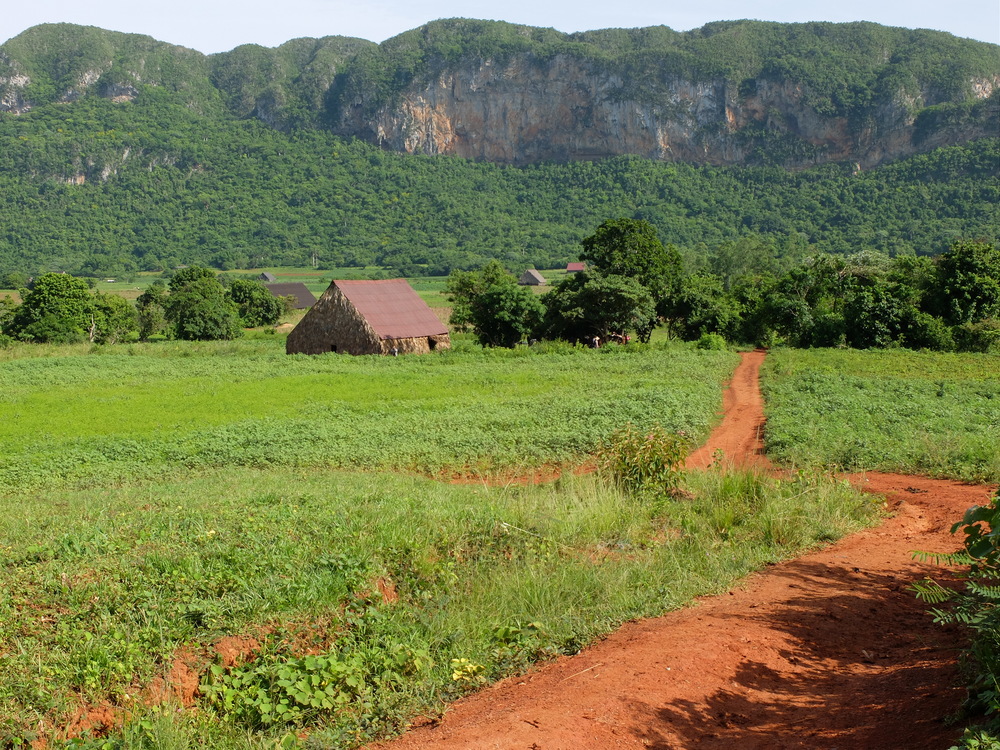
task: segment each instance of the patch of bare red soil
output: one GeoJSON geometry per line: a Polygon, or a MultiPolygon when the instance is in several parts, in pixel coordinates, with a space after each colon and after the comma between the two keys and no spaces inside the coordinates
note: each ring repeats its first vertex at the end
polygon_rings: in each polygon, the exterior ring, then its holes
{"type": "MultiPolygon", "coordinates": [[[[947,748],[961,732],[946,722],[964,698],[954,662],[961,634],[933,623],[907,585],[940,569],[912,561],[912,550],[953,551],[958,543],[948,530],[967,507],[988,501],[992,488],[914,477],[872,474],[851,478],[860,488],[885,495],[894,515],[877,528],[859,532],[823,550],[769,568],[726,595],[703,598],[690,607],[655,619],[633,622],[576,656],[559,659],[522,676],[508,679],[450,706],[440,722],[425,722],[397,740],[376,747],[395,750],[414,748],[573,750],[604,750],[614,748],[704,749],[723,748],[947,748]]],[[[727,393],[727,417],[706,448],[692,455],[689,466],[708,466],[722,449],[725,462],[762,464],[759,441],[763,417],[755,375],[764,354],[746,354],[727,393]]]]}
{"type": "Polygon", "coordinates": [[[770,468],[770,463],[764,454],[763,442],[764,414],[764,404],[759,384],[759,371],[765,356],[765,351],[758,350],[741,354],[741,359],[723,396],[723,420],[710,436],[707,442],[688,456],[686,463],[687,469],[704,469],[715,463],[727,466],[770,468]]]}
{"type": "Polygon", "coordinates": [[[464,485],[471,484],[482,484],[490,487],[523,486],[553,482],[565,474],[581,476],[596,472],[597,462],[592,459],[578,465],[546,464],[530,470],[514,469],[498,472],[482,472],[449,470],[438,477],[452,484],[464,485]]]}

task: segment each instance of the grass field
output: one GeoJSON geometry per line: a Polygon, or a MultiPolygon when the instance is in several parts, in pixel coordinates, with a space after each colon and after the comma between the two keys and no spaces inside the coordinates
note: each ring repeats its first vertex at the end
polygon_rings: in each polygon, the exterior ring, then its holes
{"type": "MultiPolygon", "coordinates": [[[[736,355],[676,345],[591,350],[559,345],[486,352],[461,341],[456,350],[422,357],[285,356],[281,334],[256,333],[237,342],[57,347],[16,345],[0,354],[0,585],[7,594],[0,599],[0,746],[41,740],[58,747],[68,726],[79,748],[347,748],[396,731],[414,714],[436,715],[448,700],[551,655],[570,653],[629,619],[662,613],[700,594],[722,591],[745,573],[874,522],[881,506],[841,483],[803,472],[779,481],[750,474],[692,473],[678,497],[625,494],[597,473],[530,487],[503,481],[448,484],[437,477],[450,474],[508,476],[539,465],[580,463],[625,423],[686,431],[697,443],[711,426],[736,355]]],[[[768,387],[788,387],[804,367],[790,353],[777,353],[768,387]]],[[[825,360],[833,372],[848,365],[825,360]]]]}
{"type": "Polygon", "coordinates": [[[0,491],[31,486],[131,481],[166,476],[175,471],[228,466],[286,466],[401,470],[429,474],[451,471],[491,472],[581,460],[616,428],[630,422],[642,427],[657,423],[699,439],[705,435],[719,402],[719,384],[735,364],[735,354],[678,348],[592,350],[562,346],[545,355],[528,349],[496,351],[456,350],[431,357],[286,357],[280,335],[226,343],[125,345],[116,348],[78,347],[79,356],[16,358],[18,353],[39,354],[43,348],[23,346],[4,351],[0,367],[0,443],[6,459],[0,469],[0,491]]]}
{"type": "Polygon", "coordinates": [[[766,448],[773,459],[786,465],[835,468],[848,471],[865,470],[895,471],[976,481],[1000,482],[1000,356],[983,354],[949,354],[891,350],[779,350],[769,353],[762,378],[767,404],[766,448]]]}
{"type": "Polygon", "coordinates": [[[6,522],[0,535],[0,583],[9,594],[0,601],[0,646],[5,672],[0,687],[0,738],[5,744],[57,736],[53,729],[80,715],[101,717],[93,732],[73,747],[115,748],[272,747],[284,736],[286,747],[343,748],[397,730],[409,716],[440,712],[443,702],[550,655],[571,652],[629,619],[677,607],[695,595],[720,591],[749,571],[869,523],[876,507],[843,485],[800,478],[782,483],[744,475],[691,477],[687,499],[646,502],[621,494],[592,475],[534,487],[455,486],[413,477],[306,470],[228,468],[135,486],[16,493],[0,497],[6,522]],[[180,695],[157,707],[157,681],[189,671],[201,684],[196,710],[178,711],[180,695]],[[302,743],[286,733],[303,729],[309,737],[302,743]],[[231,659],[234,643],[243,655],[231,659]]]}

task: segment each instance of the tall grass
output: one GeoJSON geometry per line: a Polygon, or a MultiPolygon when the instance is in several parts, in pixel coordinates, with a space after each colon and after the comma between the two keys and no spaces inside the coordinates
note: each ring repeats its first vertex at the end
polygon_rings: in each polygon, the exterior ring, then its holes
{"type": "Polygon", "coordinates": [[[876,507],[845,485],[803,477],[778,481],[755,475],[691,475],[686,499],[630,497],[595,477],[569,477],[541,487],[448,485],[415,477],[334,473],[316,470],[227,468],[187,479],[128,487],[30,492],[0,499],[6,522],[0,530],[0,584],[9,595],[0,600],[0,645],[5,675],[0,685],[0,741],[47,739],[81,706],[116,705],[121,724],[112,730],[109,747],[269,747],[292,730],[307,729],[314,747],[346,747],[397,729],[406,718],[546,656],[571,652],[630,618],[659,614],[701,594],[723,590],[742,574],[869,523],[876,507]],[[324,655],[354,678],[349,710],[315,710],[292,722],[262,723],[257,688],[281,692],[262,676],[281,669],[311,675],[303,655],[324,655]],[[182,655],[202,673],[203,691],[195,712],[147,707],[143,689],[182,655]],[[257,642],[253,660],[224,667],[213,645],[226,635],[251,637],[257,642]],[[211,684],[237,691],[234,708],[210,700],[211,684]]]}
{"type": "Polygon", "coordinates": [[[831,467],[849,471],[864,470],[896,471],[979,481],[1000,481],[1000,356],[984,354],[952,354],[904,351],[810,350],[779,349],[770,353],[764,367],[762,382],[767,402],[766,446],[772,459],[785,464],[806,467],[831,467]]]}

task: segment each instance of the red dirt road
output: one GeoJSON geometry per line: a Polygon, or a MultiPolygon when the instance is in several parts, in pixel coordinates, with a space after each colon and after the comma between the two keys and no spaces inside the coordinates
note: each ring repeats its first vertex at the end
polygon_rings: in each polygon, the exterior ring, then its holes
{"type": "Polygon", "coordinates": [[[723,420],[704,445],[690,454],[685,464],[688,469],[707,469],[719,456],[722,464],[743,467],[771,467],[763,448],[764,404],[759,385],[759,371],[765,356],[763,349],[743,354],[730,383],[723,396],[723,420]]]}
{"type": "MultiPolygon", "coordinates": [[[[954,664],[958,633],[933,624],[906,585],[936,569],[911,561],[912,550],[952,551],[957,543],[947,530],[968,506],[989,500],[991,488],[913,477],[871,474],[851,479],[868,490],[884,494],[895,515],[877,528],[857,533],[825,549],[767,569],[727,595],[704,598],[691,607],[655,619],[633,622],[576,656],[558,659],[522,676],[508,679],[450,706],[441,722],[415,728],[399,739],[376,747],[395,750],[421,748],[559,750],[765,748],[917,749],[949,747],[961,731],[944,723],[963,699],[954,664]]],[[[710,463],[717,447],[734,463],[759,462],[759,428],[763,420],[755,374],[764,354],[752,352],[737,371],[726,398],[726,418],[698,462],[710,463]]]]}

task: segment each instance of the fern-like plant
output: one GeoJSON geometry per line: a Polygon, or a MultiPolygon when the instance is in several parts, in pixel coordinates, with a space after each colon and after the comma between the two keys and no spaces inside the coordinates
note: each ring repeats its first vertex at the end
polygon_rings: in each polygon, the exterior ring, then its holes
{"type": "Polygon", "coordinates": [[[965,536],[962,549],[950,554],[915,553],[918,558],[950,566],[968,567],[963,588],[958,590],[945,587],[929,578],[914,584],[912,588],[920,600],[933,605],[930,612],[939,624],[958,623],[970,628],[973,634],[970,645],[963,655],[963,665],[969,679],[969,697],[966,708],[970,711],[984,712],[989,724],[974,733],[967,732],[962,744],[967,748],[994,746],[983,741],[997,742],[1000,735],[1000,491],[987,506],[973,506],[965,512],[962,520],[953,525],[951,533],[962,530],[965,536]],[[940,605],[951,604],[946,609],[940,605]]]}

